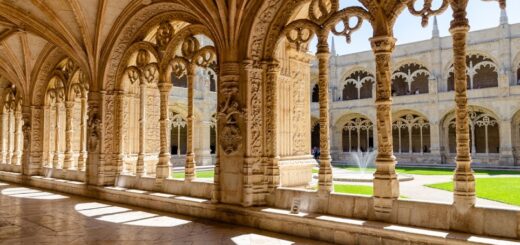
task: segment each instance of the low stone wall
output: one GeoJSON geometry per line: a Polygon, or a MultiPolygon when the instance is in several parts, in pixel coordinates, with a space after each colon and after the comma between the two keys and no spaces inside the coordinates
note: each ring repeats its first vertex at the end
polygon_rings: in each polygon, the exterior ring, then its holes
{"type": "MultiPolygon", "coordinates": [[[[472,234],[520,239],[520,209],[507,209],[475,206],[462,215],[458,213],[451,204],[438,202],[425,202],[410,200],[395,200],[393,212],[391,215],[391,223],[401,225],[418,227],[430,229],[453,230],[472,234]]],[[[338,194],[336,193],[320,195],[320,192],[309,190],[298,190],[286,188],[278,188],[270,199],[268,205],[277,208],[289,210],[294,199],[300,199],[300,208],[303,212],[316,213],[365,220],[375,220],[372,197],[357,195],[338,194]]]]}
{"type": "Polygon", "coordinates": [[[21,165],[7,164],[0,164],[0,171],[16,172],[20,173],[21,171],[21,165]]]}
{"type": "MultiPolygon", "coordinates": [[[[321,195],[315,191],[305,191],[281,188],[275,191],[269,200],[270,207],[246,207],[212,203],[209,199],[183,196],[117,187],[104,187],[88,186],[83,183],[35,176],[24,178],[18,173],[0,172],[0,180],[27,185],[72,194],[102,199],[108,201],[214,220],[249,226],[266,230],[341,244],[516,244],[520,238],[520,211],[482,207],[475,207],[463,216],[458,215],[450,204],[436,203],[428,203],[404,200],[395,200],[391,223],[373,221],[372,197],[339,194],[321,195]],[[293,198],[299,198],[308,202],[302,202],[300,214],[290,214],[289,209],[293,198]],[[498,237],[502,238],[483,237],[478,235],[498,237]],[[514,240],[503,240],[508,238],[514,240]]],[[[174,185],[182,185],[180,181],[174,185]]]]}
{"type": "Polygon", "coordinates": [[[116,187],[120,187],[124,188],[141,190],[148,191],[159,191],[170,194],[180,195],[187,196],[210,199],[212,195],[213,187],[213,183],[201,180],[196,180],[189,182],[183,180],[171,179],[165,179],[163,184],[161,184],[158,190],[156,183],[156,179],[152,177],[140,177],[124,175],[120,175],[116,181],[116,187]]]}
{"type": "Polygon", "coordinates": [[[42,176],[49,178],[54,178],[67,180],[74,181],[79,181],[84,182],[86,178],[86,174],[85,171],[72,170],[57,169],[44,167],[41,172],[42,176]]]}

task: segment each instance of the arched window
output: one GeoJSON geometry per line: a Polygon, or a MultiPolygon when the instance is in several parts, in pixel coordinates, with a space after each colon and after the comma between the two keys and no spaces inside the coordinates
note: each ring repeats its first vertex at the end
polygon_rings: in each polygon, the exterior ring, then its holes
{"type": "Polygon", "coordinates": [[[429,92],[429,78],[430,74],[426,67],[416,64],[411,63],[403,65],[396,71],[392,74],[392,95],[395,96],[407,95],[416,94],[423,94],[429,92]]]}
{"type": "Polygon", "coordinates": [[[320,146],[320,125],[321,124],[317,123],[311,128],[311,147],[314,148],[319,148],[320,146]]]}
{"type": "Polygon", "coordinates": [[[319,102],[319,89],[318,84],[315,84],[315,85],[312,90],[312,102],[319,102]]]}
{"type": "Polygon", "coordinates": [[[516,69],[516,85],[520,85],[520,63],[518,66],[518,69],[516,69]]]}
{"type": "Polygon", "coordinates": [[[355,84],[350,82],[348,82],[343,86],[343,90],[342,95],[343,101],[351,100],[355,100],[359,98],[358,93],[358,89],[357,89],[355,84]]]}
{"type": "Polygon", "coordinates": [[[209,80],[210,84],[209,83],[209,88],[211,92],[215,92],[217,91],[216,84],[216,74],[214,72],[208,71],[209,80]]]}
{"type": "Polygon", "coordinates": [[[349,121],[344,125],[342,138],[343,152],[358,152],[362,151],[365,152],[373,148],[373,124],[368,118],[357,117],[349,121]]]}
{"type": "Polygon", "coordinates": [[[367,72],[360,70],[361,71],[356,71],[351,74],[345,79],[343,87],[343,100],[350,100],[359,99],[372,98],[372,86],[375,80],[373,76],[367,72]]]}
{"type": "Polygon", "coordinates": [[[180,114],[173,112],[171,118],[171,154],[179,156],[186,154],[187,136],[187,129],[186,127],[187,123],[185,118],[180,114]]]}
{"type": "MultiPolygon", "coordinates": [[[[471,153],[500,153],[500,141],[499,128],[498,121],[492,116],[482,111],[475,110],[470,108],[469,114],[470,131],[470,137],[471,153]]],[[[449,122],[449,132],[448,132],[450,150],[451,154],[456,152],[456,148],[455,117],[449,122]]]]}
{"type": "Polygon", "coordinates": [[[210,128],[210,150],[211,154],[216,154],[216,146],[217,140],[216,141],[217,132],[216,134],[217,126],[216,124],[217,122],[215,113],[212,117],[210,128]]]}
{"type": "MultiPolygon", "coordinates": [[[[23,147],[23,143],[21,130],[22,126],[22,119],[21,100],[14,85],[12,85],[4,89],[3,107],[0,124],[1,124],[1,135],[0,148],[1,152],[0,160],[0,164],[15,165],[21,165],[21,155],[23,147]]],[[[20,170],[10,169],[6,170],[18,172],[20,170]]]]}
{"type": "Polygon", "coordinates": [[[174,87],[180,87],[187,88],[187,77],[185,76],[183,76],[179,78],[172,72],[171,75],[171,80],[174,87]]]}
{"type": "Polygon", "coordinates": [[[429,128],[430,126],[429,121],[425,118],[415,114],[411,113],[398,117],[393,123],[393,141],[394,151],[400,153],[421,153],[430,152],[430,132],[429,128]]]}
{"type": "Polygon", "coordinates": [[[65,145],[65,103],[65,89],[63,81],[58,77],[53,77],[49,83],[46,94],[45,114],[46,116],[45,131],[46,136],[45,145],[47,150],[44,157],[44,162],[46,167],[58,169],[63,168],[63,156],[65,145]]]}
{"type": "MultiPolygon", "coordinates": [[[[474,54],[466,57],[467,71],[467,85],[468,89],[476,89],[494,87],[498,87],[498,78],[497,67],[495,63],[489,58],[482,55],[474,54]]],[[[453,66],[452,64],[449,71],[448,84],[448,91],[454,91],[454,79],[453,66]]]]}

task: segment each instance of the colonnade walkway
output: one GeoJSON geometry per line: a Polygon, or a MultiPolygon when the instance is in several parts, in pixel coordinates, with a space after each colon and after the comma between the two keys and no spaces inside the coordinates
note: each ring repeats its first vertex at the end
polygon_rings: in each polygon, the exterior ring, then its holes
{"type": "Polygon", "coordinates": [[[36,189],[4,182],[0,182],[0,244],[126,244],[267,244],[271,245],[282,244],[327,244],[321,242],[263,231],[256,229],[154,211],[87,198],[36,189]]]}

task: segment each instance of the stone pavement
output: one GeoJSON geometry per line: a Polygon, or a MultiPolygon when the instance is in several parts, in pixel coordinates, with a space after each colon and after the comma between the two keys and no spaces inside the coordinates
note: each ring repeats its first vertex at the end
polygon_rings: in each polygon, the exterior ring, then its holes
{"type": "Polygon", "coordinates": [[[260,230],[251,228],[160,212],[70,195],[44,191],[3,182],[0,182],[0,244],[58,244],[62,245],[77,244],[199,244],[207,245],[212,244],[265,244],[269,245],[286,244],[327,244],[319,242],[260,230]]]}

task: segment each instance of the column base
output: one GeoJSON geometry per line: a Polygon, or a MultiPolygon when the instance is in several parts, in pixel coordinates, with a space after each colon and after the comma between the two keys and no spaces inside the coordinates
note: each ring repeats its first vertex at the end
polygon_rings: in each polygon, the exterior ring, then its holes
{"type": "Polygon", "coordinates": [[[171,172],[171,168],[169,163],[170,155],[171,154],[164,154],[159,156],[159,161],[156,167],[156,179],[165,179],[170,177],[171,172]]]}
{"type": "Polygon", "coordinates": [[[62,154],[57,154],[59,155],[54,155],[53,159],[52,160],[52,167],[56,169],[60,169],[63,168],[62,162],[63,164],[63,159],[62,154]]]}
{"type": "Polygon", "coordinates": [[[192,153],[190,153],[186,155],[185,174],[185,180],[188,181],[195,179],[195,165],[196,165],[194,157],[196,156],[192,153]]]}
{"type": "Polygon", "coordinates": [[[136,171],[135,169],[136,175],[137,177],[141,177],[145,175],[145,165],[144,158],[145,158],[144,154],[138,154],[138,156],[136,164],[136,171]]]}
{"type": "Polygon", "coordinates": [[[330,156],[327,158],[320,158],[319,166],[318,181],[318,192],[323,193],[329,193],[333,191],[333,180],[332,171],[331,160],[330,156]]]}
{"type": "Polygon", "coordinates": [[[72,169],[72,166],[73,162],[72,157],[73,153],[71,152],[67,152],[66,151],[64,160],[63,165],[63,169],[72,169]]]}

